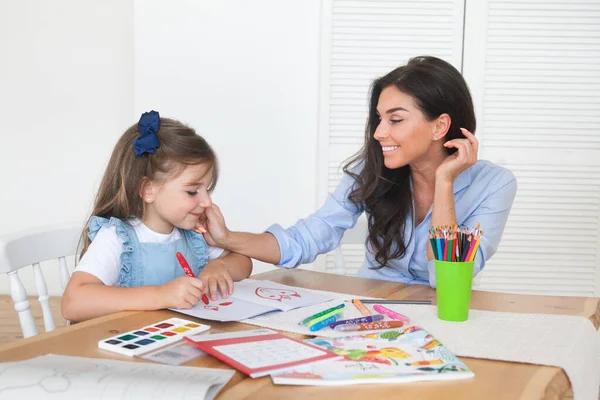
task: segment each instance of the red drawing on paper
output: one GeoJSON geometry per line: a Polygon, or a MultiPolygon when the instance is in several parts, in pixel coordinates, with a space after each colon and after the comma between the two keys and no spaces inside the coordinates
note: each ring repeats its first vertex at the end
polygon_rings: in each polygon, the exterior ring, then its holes
{"type": "Polygon", "coordinates": [[[291,296],[301,298],[302,296],[295,291],[283,289],[263,288],[260,287],[255,290],[255,294],[259,297],[262,298],[281,302],[283,299],[290,300],[293,298],[291,296]]]}
{"type": "MultiPolygon", "coordinates": [[[[219,309],[219,307],[217,306],[205,305],[204,308],[208,310],[214,311],[218,311],[219,309]]],[[[219,306],[225,307],[230,305],[234,303],[230,302],[222,302],[224,303],[219,303],[219,306]]]]}

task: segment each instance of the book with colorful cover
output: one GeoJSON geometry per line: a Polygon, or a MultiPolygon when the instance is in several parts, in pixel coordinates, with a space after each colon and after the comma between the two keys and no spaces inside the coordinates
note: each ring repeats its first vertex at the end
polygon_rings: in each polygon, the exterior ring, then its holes
{"type": "Polygon", "coordinates": [[[272,375],[272,379],[275,384],[302,385],[342,385],[372,383],[396,383],[435,380],[465,379],[475,377],[472,371],[428,332],[417,326],[409,326],[404,328],[382,331],[377,333],[331,338],[310,339],[305,341],[344,357],[340,360],[304,365],[272,375]]]}

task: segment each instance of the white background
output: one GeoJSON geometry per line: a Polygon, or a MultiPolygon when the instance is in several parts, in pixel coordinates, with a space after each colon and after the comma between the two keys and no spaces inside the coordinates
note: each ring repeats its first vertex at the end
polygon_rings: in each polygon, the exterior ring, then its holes
{"type": "MultiPolygon", "coordinates": [[[[201,2],[175,1],[137,1],[130,0],[84,1],[0,0],[0,171],[2,182],[0,201],[0,234],[62,222],[84,222],[91,209],[95,193],[116,140],[128,126],[136,122],[141,112],[152,109],[188,123],[212,145],[219,156],[222,172],[213,198],[224,210],[230,228],[260,232],[276,221],[286,226],[317,209],[316,182],[320,1],[263,0],[255,3],[238,0],[201,2]]],[[[61,293],[52,264],[45,272],[51,294],[61,293]]],[[[31,268],[20,273],[29,293],[35,293],[31,268]]],[[[5,276],[0,277],[0,293],[8,293],[8,281],[5,276]]],[[[255,273],[274,267],[255,262],[255,273]]]]}
{"type": "MultiPolygon", "coordinates": [[[[260,232],[276,221],[286,227],[315,210],[337,178],[337,164],[353,152],[335,149],[360,146],[366,112],[357,107],[340,125],[333,109],[337,102],[366,104],[368,83],[377,75],[415,55],[429,53],[448,59],[462,69],[474,95],[482,157],[509,167],[517,176],[520,186],[499,251],[483,272],[483,289],[537,293],[587,295],[600,292],[600,187],[598,183],[600,143],[598,132],[600,3],[596,0],[566,2],[559,0],[446,0],[437,2],[326,0],[173,0],[84,0],[0,0],[0,175],[0,234],[61,222],[81,222],[87,218],[99,182],[116,139],[149,108],[190,124],[213,145],[220,159],[222,175],[213,198],[222,208],[232,229],[260,232]],[[563,232],[561,248],[553,245],[553,232],[563,232]],[[338,68],[345,62],[353,68],[350,74],[338,68]]],[[[60,294],[56,268],[47,266],[50,293],[60,294]]],[[[356,267],[363,261],[362,243],[347,259],[356,267]]],[[[30,294],[35,292],[30,269],[21,273],[30,294]]],[[[0,293],[8,293],[7,278],[0,276],[0,293]]],[[[273,268],[255,261],[255,273],[273,268]]]]}

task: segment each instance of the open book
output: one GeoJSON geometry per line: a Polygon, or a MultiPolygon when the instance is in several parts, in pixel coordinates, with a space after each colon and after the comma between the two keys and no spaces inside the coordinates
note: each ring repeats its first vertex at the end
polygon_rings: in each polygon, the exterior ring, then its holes
{"type": "Polygon", "coordinates": [[[23,361],[0,363],[0,398],[13,399],[39,399],[54,398],[63,400],[102,399],[199,399],[213,400],[236,372],[231,370],[161,365],[113,360],[51,355],[47,355],[23,361]]]}
{"type": "Polygon", "coordinates": [[[300,366],[281,373],[272,375],[272,379],[275,384],[304,385],[342,385],[372,383],[393,383],[435,380],[446,380],[472,378],[474,374],[453,354],[426,331],[416,326],[408,326],[407,328],[383,331],[376,333],[334,338],[312,339],[304,341],[345,357],[341,360],[300,366]]]}
{"type": "Polygon", "coordinates": [[[200,302],[190,309],[170,309],[177,312],[203,319],[221,321],[238,321],[273,311],[287,311],[297,308],[318,304],[335,298],[320,292],[284,285],[269,281],[247,279],[234,283],[234,294],[225,300],[219,296],[219,301],[210,301],[208,305],[200,302]]]}

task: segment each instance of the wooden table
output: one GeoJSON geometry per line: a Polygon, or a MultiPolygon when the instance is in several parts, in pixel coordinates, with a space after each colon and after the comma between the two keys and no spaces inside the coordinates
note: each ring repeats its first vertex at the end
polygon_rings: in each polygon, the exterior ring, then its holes
{"type": "MultiPolygon", "coordinates": [[[[560,399],[570,391],[570,383],[563,370],[559,368],[460,357],[476,375],[475,379],[460,381],[422,382],[407,384],[378,385],[374,384],[342,387],[287,386],[273,385],[269,377],[251,379],[238,372],[221,392],[218,399],[258,398],[263,399],[298,398],[306,397],[355,399],[362,398],[454,399],[560,399]]],[[[111,358],[131,361],[131,358],[99,350],[96,345],[100,339],[147,325],[181,314],[169,311],[123,312],[102,317],[8,344],[0,348],[0,361],[21,360],[49,353],[97,358],[111,358]]],[[[408,287],[403,284],[320,273],[301,269],[291,270],[281,269],[252,277],[295,286],[359,295],[396,299],[431,299],[435,304],[435,291],[427,286],[417,285],[408,287]]],[[[597,328],[600,314],[599,298],[535,296],[473,291],[471,306],[475,309],[514,312],[579,315],[590,319],[597,328]]],[[[254,326],[235,322],[223,323],[203,320],[217,330],[228,331],[255,329],[254,326]]],[[[217,368],[230,368],[213,357],[203,356],[190,362],[185,365],[217,368]]],[[[293,337],[303,339],[302,335],[287,333],[293,337]]]]}

